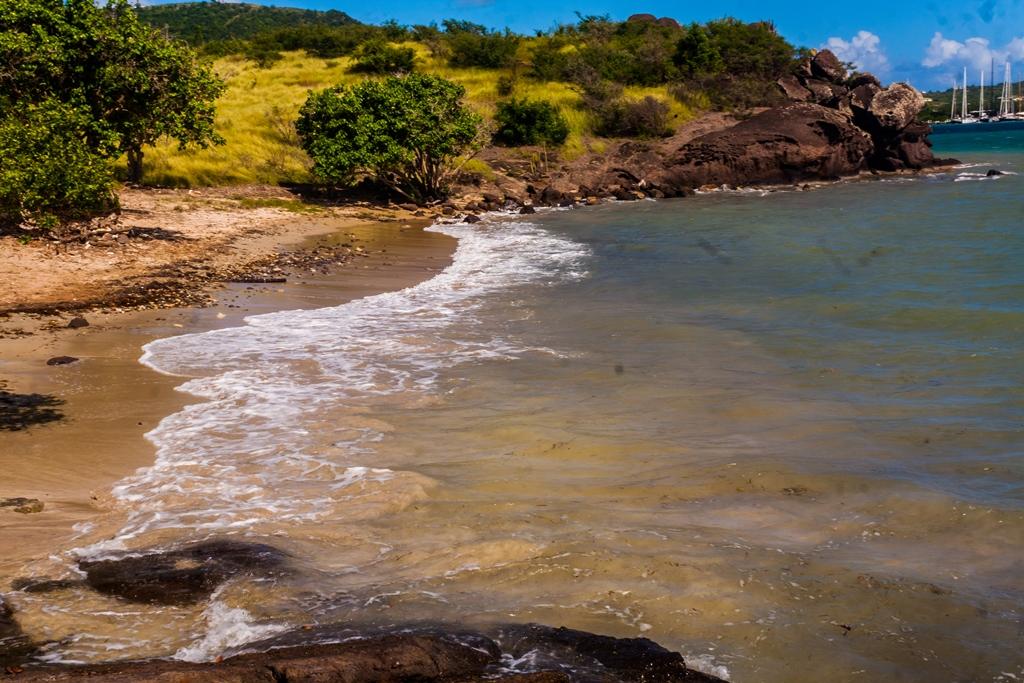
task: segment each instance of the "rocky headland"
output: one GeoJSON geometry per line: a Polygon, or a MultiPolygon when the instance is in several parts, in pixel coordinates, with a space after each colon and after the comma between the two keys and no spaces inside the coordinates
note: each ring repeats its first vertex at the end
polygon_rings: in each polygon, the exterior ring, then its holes
{"type": "MultiPolygon", "coordinates": [[[[875,76],[867,73],[849,74],[834,53],[824,49],[803,62],[795,72],[777,81],[786,103],[776,107],[758,110],[747,118],[713,113],[682,126],[673,137],[651,141],[630,140],[618,142],[600,155],[590,154],[545,173],[529,173],[499,155],[486,159],[503,172],[474,200],[460,206],[468,210],[561,205],[596,202],[608,198],[623,200],[685,196],[700,188],[793,185],[867,174],[914,172],[955,164],[956,160],[935,158],[928,138],[931,128],[918,118],[926,103],[922,94],[909,85],[899,82],[884,88],[875,76]]],[[[473,195],[470,187],[462,189],[467,196],[473,195]]]]}

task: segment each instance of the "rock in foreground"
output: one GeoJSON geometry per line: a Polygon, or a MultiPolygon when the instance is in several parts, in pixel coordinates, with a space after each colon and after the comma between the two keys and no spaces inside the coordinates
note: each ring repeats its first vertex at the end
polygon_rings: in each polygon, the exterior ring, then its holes
{"type": "Polygon", "coordinates": [[[380,635],[341,643],[286,647],[263,653],[241,654],[216,663],[200,664],[172,661],[129,662],[90,666],[44,666],[27,668],[18,674],[17,681],[74,681],[86,679],[92,683],[124,683],[138,681],[160,681],[168,683],[282,682],[395,683],[463,683],[490,681],[510,683],[545,683],[637,681],[655,683],[689,682],[712,683],[720,679],[686,669],[679,654],[671,653],[646,639],[619,639],[537,625],[507,626],[499,640],[509,640],[513,653],[504,652],[497,642],[479,634],[437,631],[380,635]],[[502,654],[538,652],[541,671],[513,672],[502,669],[502,654]]]}
{"type": "Polygon", "coordinates": [[[217,587],[230,578],[240,575],[271,575],[282,572],[288,555],[267,545],[229,540],[218,540],[199,543],[175,550],[141,555],[132,555],[117,559],[79,562],[79,567],[86,575],[86,583],[98,592],[134,602],[169,605],[192,604],[209,597],[217,587]]]}

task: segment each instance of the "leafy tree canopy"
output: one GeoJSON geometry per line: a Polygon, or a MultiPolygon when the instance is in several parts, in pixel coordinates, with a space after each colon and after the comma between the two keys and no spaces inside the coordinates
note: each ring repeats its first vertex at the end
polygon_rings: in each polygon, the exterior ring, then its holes
{"type": "Polygon", "coordinates": [[[351,87],[340,86],[311,94],[302,108],[296,125],[303,147],[314,161],[314,173],[325,182],[345,185],[365,174],[385,184],[404,196],[419,201],[442,196],[458,167],[457,159],[477,150],[481,143],[481,119],[462,103],[464,88],[441,77],[415,74],[365,81],[351,87]]]}
{"type": "Polygon", "coordinates": [[[117,204],[112,188],[113,179],[110,164],[86,143],[86,139],[92,122],[81,109],[51,99],[7,112],[0,119],[0,227],[21,225],[25,221],[33,222],[42,227],[51,228],[59,221],[79,218],[113,209],[117,204]]]}
{"type": "Polygon", "coordinates": [[[140,22],[127,0],[110,0],[105,7],[98,7],[90,0],[2,0],[0,14],[0,112],[14,110],[53,99],[80,110],[90,118],[85,135],[91,148],[104,155],[128,154],[131,180],[141,180],[142,148],[167,135],[183,145],[206,145],[221,141],[214,129],[214,102],[225,87],[209,67],[198,62],[195,53],[184,43],[172,40],[140,22]]]}

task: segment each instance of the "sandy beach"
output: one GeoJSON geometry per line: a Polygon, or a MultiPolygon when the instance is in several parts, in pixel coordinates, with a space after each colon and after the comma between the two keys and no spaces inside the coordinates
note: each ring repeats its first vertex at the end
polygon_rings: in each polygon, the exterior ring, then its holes
{"type": "Polygon", "coordinates": [[[46,248],[34,248],[25,259],[26,248],[8,238],[0,248],[0,281],[13,285],[0,294],[0,307],[54,308],[54,314],[10,313],[0,319],[0,394],[4,401],[4,446],[0,451],[0,498],[23,497],[43,501],[42,513],[22,514],[9,507],[0,509],[0,586],[5,587],[75,535],[75,524],[102,525],[110,484],[153,461],[154,448],[143,436],[163,418],[189,402],[190,397],[173,390],[182,379],[160,374],[138,363],[142,345],[156,338],[240,324],[245,316],[279,310],[331,306],[374,293],[404,288],[432,276],[448,264],[455,241],[423,230],[423,219],[400,219],[392,212],[365,212],[360,208],[299,214],[273,207],[245,208],[236,200],[209,197],[194,201],[199,207],[186,213],[174,209],[196,195],[185,191],[128,192],[126,217],[145,214],[145,224],[182,234],[181,241],[147,240],[109,250],[76,248],[70,259],[46,248]],[[344,264],[282,267],[288,282],[219,284],[202,279],[181,285],[176,295],[192,302],[203,296],[206,306],[128,309],[118,303],[125,272],[138,279],[151,278],[169,265],[225,270],[252,263],[271,264],[279,253],[312,254],[318,250],[351,255],[344,264]],[[47,360],[61,355],[80,359],[68,365],[47,365],[47,360]],[[69,319],[83,315],[90,325],[75,329],[66,327],[69,319]],[[387,218],[388,222],[367,220],[375,216],[387,218]]]}

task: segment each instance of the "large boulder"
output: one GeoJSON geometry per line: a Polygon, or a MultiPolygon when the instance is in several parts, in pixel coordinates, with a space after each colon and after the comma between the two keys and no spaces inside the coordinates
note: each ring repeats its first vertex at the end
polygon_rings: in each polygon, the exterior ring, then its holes
{"type": "Polygon", "coordinates": [[[836,83],[840,83],[846,80],[847,74],[845,67],[831,50],[823,49],[815,54],[810,61],[810,70],[813,76],[818,78],[836,83]]]}
{"type": "Polygon", "coordinates": [[[895,132],[902,130],[915,120],[925,104],[925,97],[917,90],[906,83],[895,83],[874,95],[869,105],[868,110],[877,126],[883,130],[895,132]]]}
{"type": "Polygon", "coordinates": [[[656,185],[680,188],[707,185],[739,185],[791,183],[811,179],[828,179],[855,174],[866,168],[867,159],[874,149],[871,137],[853,124],[849,117],[833,109],[810,103],[800,103],[765,111],[728,129],[699,137],[682,147],[670,157],[660,177],[655,179],[656,185]]]}

